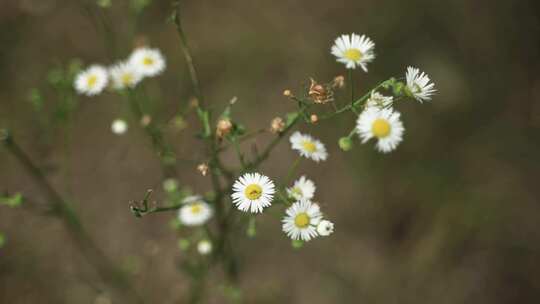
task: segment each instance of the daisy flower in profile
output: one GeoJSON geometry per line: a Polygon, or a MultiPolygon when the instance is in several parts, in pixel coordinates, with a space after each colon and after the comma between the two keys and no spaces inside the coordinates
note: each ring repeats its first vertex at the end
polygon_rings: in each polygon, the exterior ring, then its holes
{"type": "Polygon", "coordinates": [[[314,196],[315,191],[316,189],[315,184],[304,176],[302,176],[302,177],[294,182],[294,183],[293,187],[287,189],[287,192],[289,196],[297,200],[306,199],[311,200],[314,196]]]}
{"type": "Polygon", "coordinates": [[[422,103],[422,102],[431,100],[431,96],[437,91],[434,87],[434,83],[430,83],[430,79],[428,75],[424,73],[425,72],[420,73],[419,69],[408,66],[406,74],[406,91],[409,95],[417,100],[422,103]]]}
{"type": "Polygon", "coordinates": [[[98,94],[102,92],[107,85],[108,81],[108,75],[107,71],[104,67],[97,65],[93,65],[78,74],[75,79],[74,84],[75,89],[79,94],[83,94],[89,96],[93,96],[98,94]]]}
{"type": "Polygon", "coordinates": [[[129,88],[133,88],[142,80],[143,76],[139,70],[133,65],[127,62],[121,62],[111,67],[109,71],[113,87],[118,90],[129,88]]]}
{"type": "Polygon", "coordinates": [[[213,209],[207,203],[200,199],[187,204],[181,207],[178,214],[179,219],[181,223],[187,226],[197,226],[202,225],[208,221],[212,217],[213,213],[213,209]]]}
{"type": "Polygon", "coordinates": [[[355,69],[358,65],[367,73],[367,64],[375,59],[374,49],[375,45],[371,39],[364,35],[360,36],[354,33],[350,35],[343,35],[337,38],[331,49],[332,54],[337,57],[337,61],[345,64],[347,69],[355,69]]]}
{"type": "Polygon", "coordinates": [[[300,200],[300,201],[293,203],[293,205],[286,210],[286,214],[282,221],[282,229],[291,239],[296,240],[308,241],[318,236],[317,230],[317,226],[322,219],[322,214],[319,205],[308,200],[300,200]]]}
{"type": "Polygon", "coordinates": [[[372,91],[371,94],[370,98],[368,99],[366,103],[366,107],[370,107],[387,108],[391,106],[392,106],[393,101],[393,97],[391,96],[385,96],[375,91],[372,91]]]}
{"type": "Polygon", "coordinates": [[[372,138],[377,138],[377,143],[376,147],[380,152],[387,153],[395,149],[402,140],[404,129],[403,125],[400,119],[400,113],[396,112],[391,109],[382,109],[371,107],[363,111],[358,117],[357,122],[356,130],[363,144],[372,138]]]}
{"type": "Polygon", "coordinates": [[[154,49],[146,47],[142,47],[134,50],[130,56],[129,63],[139,70],[139,71],[143,76],[148,77],[156,76],[160,74],[164,71],[166,65],[165,60],[162,54],[158,49],[154,49]]]}
{"type": "Polygon", "coordinates": [[[239,210],[246,212],[257,213],[261,213],[265,207],[270,207],[275,191],[274,183],[266,176],[256,173],[246,173],[237,179],[233,185],[233,192],[231,196],[234,203],[239,210]]]}
{"type": "Polygon", "coordinates": [[[334,224],[330,221],[326,220],[322,220],[317,226],[317,233],[321,236],[328,236],[334,232],[334,224]]]}
{"type": "Polygon", "coordinates": [[[297,131],[291,135],[290,140],[293,149],[299,151],[300,155],[304,157],[309,158],[317,162],[326,160],[328,154],[324,145],[319,140],[315,139],[309,135],[303,134],[297,131]]]}
{"type": "Polygon", "coordinates": [[[128,129],[128,125],[126,121],[121,119],[117,119],[113,121],[111,125],[111,130],[114,134],[118,135],[122,135],[126,133],[128,129]]]}

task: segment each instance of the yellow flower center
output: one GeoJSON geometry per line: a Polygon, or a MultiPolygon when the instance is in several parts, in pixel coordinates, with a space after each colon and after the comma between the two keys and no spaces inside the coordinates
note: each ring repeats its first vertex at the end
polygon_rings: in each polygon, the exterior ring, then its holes
{"type": "Polygon", "coordinates": [[[97,81],[97,76],[93,75],[92,75],[88,77],[87,82],[88,87],[92,88],[96,85],[97,81]]]}
{"type": "Polygon", "coordinates": [[[292,190],[293,193],[298,195],[299,196],[303,196],[303,193],[301,188],[299,187],[294,187],[292,190]]]}
{"type": "Polygon", "coordinates": [[[191,213],[196,214],[200,213],[202,210],[202,205],[199,203],[196,203],[192,204],[190,208],[191,212],[191,213]]]}
{"type": "Polygon", "coordinates": [[[143,65],[149,66],[154,64],[154,60],[153,59],[149,57],[145,57],[143,60],[143,65]]]}
{"type": "Polygon", "coordinates": [[[350,60],[355,61],[359,61],[363,56],[362,52],[360,50],[352,48],[353,49],[349,49],[344,52],[344,57],[345,57],[350,60]]]}
{"type": "Polygon", "coordinates": [[[310,221],[310,217],[307,215],[308,214],[304,212],[302,213],[297,214],[294,221],[296,227],[297,226],[299,228],[305,228],[308,226],[309,226],[310,221]]]}
{"type": "Polygon", "coordinates": [[[129,73],[126,73],[121,76],[121,81],[123,84],[124,85],[130,85],[132,83],[133,79],[133,75],[129,73]]]}
{"type": "Polygon", "coordinates": [[[379,138],[383,138],[389,135],[391,130],[391,127],[387,120],[379,118],[374,121],[372,125],[372,131],[375,136],[379,138]]]}
{"type": "Polygon", "coordinates": [[[262,187],[256,184],[252,184],[248,186],[247,186],[245,190],[245,194],[248,199],[251,200],[256,200],[260,198],[262,194],[262,187]]]}
{"type": "Polygon", "coordinates": [[[316,147],[315,143],[314,143],[310,141],[304,141],[302,144],[303,149],[311,153],[315,152],[316,151],[316,147]]]}

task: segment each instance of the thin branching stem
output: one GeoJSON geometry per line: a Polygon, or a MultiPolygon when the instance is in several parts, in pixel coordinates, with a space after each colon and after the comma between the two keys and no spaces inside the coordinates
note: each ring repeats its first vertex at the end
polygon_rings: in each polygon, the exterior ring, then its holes
{"type": "Polygon", "coordinates": [[[220,173],[232,180],[233,174],[226,169],[221,162],[219,155],[214,133],[210,127],[210,112],[206,109],[206,105],[203,96],[198,75],[193,60],[187,38],[182,25],[181,12],[181,1],[175,1],[173,18],[181,44],[180,44],[184,58],[188,67],[193,90],[196,98],[198,99],[197,108],[198,116],[203,125],[204,135],[208,148],[209,163],[212,186],[215,194],[214,203],[216,216],[218,223],[218,231],[216,249],[214,252],[214,256],[220,259],[224,271],[228,279],[231,284],[236,284],[238,277],[238,271],[236,258],[232,251],[232,247],[230,243],[229,234],[230,227],[227,214],[225,208],[224,200],[226,192],[225,188],[222,188],[219,176],[220,173]]]}
{"type": "Polygon", "coordinates": [[[114,264],[101,250],[95,243],[82,224],[73,208],[49,182],[41,170],[34,163],[25,151],[20,147],[12,136],[8,131],[2,131],[3,135],[0,135],[0,140],[11,154],[17,159],[44,193],[47,199],[47,203],[50,204],[51,214],[62,220],[73,241],[91,266],[95,268],[102,280],[121,294],[124,299],[134,303],[143,303],[143,302],[124,274],[119,271],[114,264]]]}

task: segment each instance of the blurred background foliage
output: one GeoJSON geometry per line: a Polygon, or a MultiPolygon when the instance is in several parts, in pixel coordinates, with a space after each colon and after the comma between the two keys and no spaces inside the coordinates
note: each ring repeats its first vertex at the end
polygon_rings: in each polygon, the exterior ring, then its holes
{"type": "MultiPolygon", "coordinates": [[[[303,162],[300,169],[317,183],[317,196],[326,214],[336,222],[336,233],[294,251],[280,228],[278,209],[259,218],[256,239],[239,238],[235,244],[242,260],[241,279],[245,303],[537,303],[540,299],[540,214],[538,182],[540,173],[540,18],[537,1],[336,0],[332,1],[219,1],[184,1],[184,21],[207,100],[219,112],[234,95],[238,97],[234,118],[251,130],[267,127],[271,119],[293,109],[294,105],[280,94],[287,88],[301,88],[311,76],[324,82],[346,72],[329,53],[332,42],[341,33],[365,33],[375,41],[377,58],[368,73],[356,78],[355,89],[362,92],[390,76],[402,76],[407,65],[417,66],[431,76],[439,91],[433,102],[421,105],[410,101],[398,105],[406,128],[405,141],[390,155],[378,154],[369,143],[344,154],[337,146],[338,138],[347,134],[355,119],[351,116],[301,128],[323,140],[329,148],[330,160],[320,164],[303,162]]],[[[0,126],[9,128],[58,189],[69,198],[95,240],[113,260],[129,271],[142,296],[152,303],[178,303],[188,287],[177,267],[180,256],[178,237],[169,225],[175,214],[160,214],[137,220],[128,210],[128,200],[139,199],[147,188],[161,189],[160,163],[153,157],[150,143],[131,116],[121,96],[109,93],[95,98],[80,98],[64,93],[77,69],[92,63],[110,64],[129,55],[132,48],[142,42],[161,49],[169,64],[165,74],[144,84],[151,98],[145,105],[155,121],[166,122],[187,107],[192,92],[173,24],[167,21],[171,11],[170,1],[132,1],[4,0],[0,5],[0,126]],[[119,37],[112,51],[103,44],[103,32],[97,30],[88,16],[100,8],[110,20],[110,29],[119,37]],[[119,116],[129,120],[131,130],[122,137],[110,133],[110,123],[119,116]]],[[[15,208],[0,204],[0,303],[109,303],[98,278],[73,245],[59,222],[35,213],[23,206],[15,208]]],[[[43,195],[6,149],[0,149],[0,191],[12,196],[19,192],[31,200],[43,201],[43,195]]],[[[178,156],[200,156],[204,148],[193,136],[198,125],[193,115],[185,116],[186,129],[166,128],[178,156]]],[[[296,156],[284,141],[264,167],[265,175],[281,177],[296,156]]],[[[210,189],[208,178],[198,175],[192,162],[179,162],[180,183],[202,194],[210,189]]],[[[219,303],[219,275],[211,280],[210,303],[219,303]]],[[[267,133],[254,141],[260,146],[273,137],[267,133]]],[[[231,150],[225,158],[230,165],[237,162],[231,150]]],[[[157,190],[157,200],[165,196],[157,190]]]]}

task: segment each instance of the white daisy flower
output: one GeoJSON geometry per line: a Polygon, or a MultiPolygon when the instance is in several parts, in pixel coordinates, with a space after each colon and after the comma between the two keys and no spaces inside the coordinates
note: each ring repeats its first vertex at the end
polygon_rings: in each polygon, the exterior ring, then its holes
{"type": "Polygon", "coordinates": [[[391,106],[392,106],[393,101],[393,97],[391,96],[385,96],[375,91],[372,91],[371,94],[370,98],[367,100],[366,104],[366,108],[369,107],[387,108],[391,106]]]}
{"type": "Polygon", "coordinates": [[[319,140],[315,139],[309,135],[302,134],[297,131],[291,135],[290,140],[293,149],[299,151],[300,155],[304,157],[309,158],[317,162],[326,160],[328,154],[324,145],[319,140]]]}
{"type": "Polygon", "coordinates": [[[387,153],[395,149],[402,140],[404,129],[403,125],[400,119],[400,113],[396,112],[391,109],[382,109],[371,107],[363,111],[358,117],[356,129],[363,144],[372,138],[376,138],[378,140],[376,148],[383,153],[387,153]]]}
{"type": "Polygon", "coordinates": [[[107,85],[108,81],[108,74],[106,68],[98,65],[94,65],[77,74],[75,78],[74,85],[75,89],[79,94],[83,94],[88,96],[92,96],[96,95],[100,93],[104,90],[107,85]]]}
{"type": "Polygon", "coordinates": [[[297,200],[306,199],[311,200],[314,196],[314,195],[316,188],[314,182],[308,179],[304,176],[302,176],[302,177],[294,182],[294,183],[293,187],[287,189],[287,192],[289,196],[297,200]]]}
{"type": "Polygon", "coordinates": [[[166,66],[165,60],[160,50],[143,47],[134,50],[130,56],[129,61],[130,64],[136,67],[143,76],[148,77],[156,76],[162,73],[166,66]]]}
{"type": "Polygon", "coordinates": [[[233,192],[231,196],[234,203],[239,210],[246,212],[257,213],[261,213],[265,207],[270,207],[275,191],[274,183],[266,176],[256,173],[247,173],[237,179],[233,185],[233,192]]]}
{"type": "Polygon", "coordinates": [[[334,224],[330,221],[326,220],[322,220],[317,226],[317,233],[321,236],[328,236],[334,232],[334,224]]]}
{"type": "Polygon", "coordinates": [[[296,240],[308,241],[318,236],[317,230],[317,226],[322,219],[322,214],[319,205],[308,200],[300,200],[300,201],[293,203],[293,205],[286,210],[286,214],[282,221],[282,229],[291,239],[296,240]]]}
{"type": "Polygon", "coordinates": [[[111,125],[111,130],[114,134],[118,135],[122,135],[126,133],[128,129],[128,125],[127,122],[121,119],[117,119],[113,121],[111,125]]]}
{"type": "Polygon", "coordinates": [[[197,226],[202,225],[208,221],[212,217],[213,213],[213,209],[205,202],[201,200],[198,200],[181,207],[178,214],[179,219],[181,223],[187,226],[197,226]]]}
{"type": "Polygon", "coordinates": [[[129,88],[133,88],[142,80],[143,76],[139,70],[133,65],[127,62],[121,62],[111,67],[109,71],[113,87],[118,90],[129,88]]]}
{"type": "Polygon", "coordinates": [[[208,240],[202,240],[198,242],[197,247],[197,251],[202,255],[206,255],[212,252],[212,243],[208,240]]]}
{"type": "Polygon", "coordinates": [[[345,64],[347,69],[355,69],[358,65],[367,73],[367,64],[375,59],[374,49],[375,45],[371,39],[364,35],[360,36],[354,33],[350,35],[343,35],[337,38],[331,49],[332,54],[337,57],[337,61],[345,64]]]}
{"type": "Polygon", "coordinates": [[[406,89],[409,94],[413,97],[420,102],[427,101],[431,100],[431,96],[436,93],[436,89],[434,87],[434,83],[430,83],[430,79],[428,75],[423,72],[421,74],[418,68],[408,67],[406,74],[406,89]]]}

